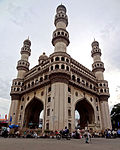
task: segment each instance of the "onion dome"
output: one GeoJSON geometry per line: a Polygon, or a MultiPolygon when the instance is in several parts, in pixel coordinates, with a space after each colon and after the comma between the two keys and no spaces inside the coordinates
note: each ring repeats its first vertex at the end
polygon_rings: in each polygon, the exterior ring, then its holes
{"type": "Polygon", "coordinates": [[[56,10],[57,13],[61,11],[64,11],[66,14],[66,7],[65,6],[61,4],[61,5],[58,6],[56,10]]]}
{"type": "Polygon", "coordinates": [[[99,42],[94,39],[94,40],[91,45],[92,47],[97,46],[99,49],[99,42]]]}
{"type": "Polygon", "coordinates": [[[39,60],[39,64],[44,63],[42,62],[48,59],[48,57],[45,53],[44,51],[43,54],[40,56],[38,62],[39,60]]]}
{"type": "Polygon", "coordinates": [[[28,39],[26,39],[23,43],[25,44],[23,45],[27,45],[31,46],[31,41],[28,39]]]}

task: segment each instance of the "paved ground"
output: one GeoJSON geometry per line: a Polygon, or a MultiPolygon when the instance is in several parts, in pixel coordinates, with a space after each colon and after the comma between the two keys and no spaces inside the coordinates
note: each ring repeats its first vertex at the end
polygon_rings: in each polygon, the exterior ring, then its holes
{"type": "Polygon", "coordinates": [[[100,138],[92,139],[91,143],[87,144],[85,144],[84,139],[73,139],[69,140],[61,139],[63,140],[51,139],[29,139],[7,138],[0,138],[0,150],[120,150],[120,138],[114,139],[105,139],[100,138]]]}

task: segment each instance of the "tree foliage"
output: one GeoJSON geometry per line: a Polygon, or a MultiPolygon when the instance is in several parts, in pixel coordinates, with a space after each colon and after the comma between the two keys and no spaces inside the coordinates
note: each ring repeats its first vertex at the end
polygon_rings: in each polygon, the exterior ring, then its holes
{"type": "Polygon", "coordinates": [[[111,115],[112,126],[113,128],[117,128],[120,127],[120,103],[117,104],[113,106],[115,107],[112,108],[111,115]]]}

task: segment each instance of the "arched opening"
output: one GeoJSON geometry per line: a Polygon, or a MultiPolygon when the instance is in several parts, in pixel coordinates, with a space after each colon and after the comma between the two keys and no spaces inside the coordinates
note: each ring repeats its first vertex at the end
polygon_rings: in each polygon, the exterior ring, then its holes
{"type": "Polygon", "coordinates": [[[56,56],[55,61],[59,61],[59,57],[57,57],[56,56]]]}
{"type": "Polygon", "coordinates": [[[61,68],[62,69],[66,68],[65,67],[62,63],[61,68]]]}
{"type": "Polygon", "coordinates": [[[76,79],[75,75],[72,75],[72,80],[75,81],[76,79]]]}
{"type": "Polygon", "coordinates": [[[59,65],[55,65],[55,69],[59,69],[59,65]]]}
{"type": "Polygon", "coordinates": [[[26,105],[25,114],[23,127],[32,128],[38,128],[40,126],[41,122],[42,119],[40,117],[42,113],[43,115],[43,105],[42,101],[38,99],[35,97],[28,103],[27,107],[26,105]]]}
{"type": "Polygon", "coordinates": [[[85,99],[78,101],[75,106],[75,120],[78,122],[74,123],[77,125],[75,126],[81,129],[84,129],[89,127],[93,124],[94,124],[95,121],[94,110],[91,104],[85,99]],[[76,117],[77,115],[77,119],[76,117]]]}

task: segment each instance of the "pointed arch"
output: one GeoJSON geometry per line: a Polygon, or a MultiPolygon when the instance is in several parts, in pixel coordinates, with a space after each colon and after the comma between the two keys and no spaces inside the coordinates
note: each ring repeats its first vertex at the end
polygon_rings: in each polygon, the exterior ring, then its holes
{"type": "Polygon", "coordinates": [[[94,124],[95,120],[95,112],[93,107],[89,101],[85,98],[84,98],[82,99],[81,99],[77,101],[76,100],[75,106],[75,110],[77,110],[80,116],[79,124],[80,128],[83,128],[88,127],[88,124],[94,124]]]}
{"type": "Polygon", "coordinates": [[[39,125],[39,117],[41,112],[44,108],[44,104],[43,103],[39,98],[35,97],[27,104],[27,105],[25,109],[24,124],[23,126],[28,127],[29,127],[30,124],[34,126],[32,127],[38,127],[39,125]]]}

